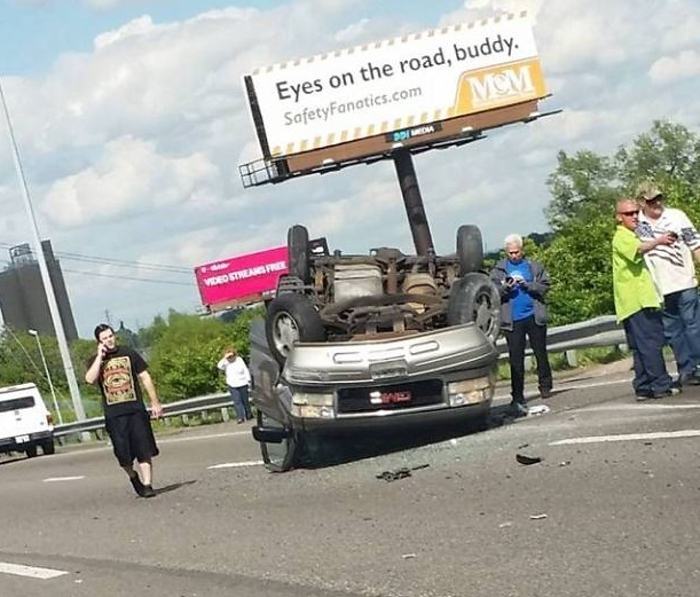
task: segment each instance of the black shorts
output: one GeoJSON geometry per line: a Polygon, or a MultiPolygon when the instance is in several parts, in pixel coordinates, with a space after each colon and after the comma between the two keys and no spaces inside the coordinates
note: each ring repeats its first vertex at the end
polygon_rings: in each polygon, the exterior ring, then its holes
{"type": "Polygon", "coordinates": [[[114,453],[120,465],[124,467],[133,465],[133,461],[148,462],[153,456],[157,456],[159,452],[152,430],[148,413],[144,410],[133,413],[106,418],[105,426],[113,445],[114,453]]]}

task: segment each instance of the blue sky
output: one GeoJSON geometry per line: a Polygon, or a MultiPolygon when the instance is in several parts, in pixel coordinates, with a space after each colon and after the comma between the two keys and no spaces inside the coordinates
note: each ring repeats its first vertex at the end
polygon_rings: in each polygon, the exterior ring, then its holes
{"type": "MultiPolygon", "coordinates": [[[[190,18],[204,11],[231,6],[253,6],[262,10],[284,4],[281,0],[252,0],[248,2],[238,2],[221,0],[65,0],[1,0],[2,12],[0,19],[0,73],[7,75],[32,75],[46,70],[61,53],[68,52],[91,52],[93,39],[100,33],[117,27],[144,14],[149,14],[156,23],[179,21],[190,18]]],[[[406,19],[416,19],[422,26],[431,25],[430,19],[439,15],[423,1],[382,0],[365,3],[357,17],[364,18],[400,14],[406,19]]],[[[438,3],[442,10],[453,10],[461,6],[463,2],[443,0],[438,3]]]]}
{"type": "MultiPolygon", "coordinates": [[[[351,253],[364,253],[380,245],[414,251],[392,163],[388,162],[251,189],[242,188],[236,165],[261,156],[239,79],[257,67],[382,39],[527,8],[536,20],[535,35],[545,77],[553,96],[542,104],[542,109],[564,108],[562,114],[526,125],[514,125],[490,132],[484,141],[414,158],[436,249],[441,253],[454,252],[455,230],[461,222],[481,227],[488,250],[498,248],[508,233],[546,232],[547,178],[555,168],[558,150],[609,153],[649,129],[655,119],[669,119],[700,131],[700,3],[696,0],[485,0],[457,1],[301,0],[233,2],[207,0],[0,0],[0,71],[42,236],[50,239],[62,262],[80,334],[86,337],[108,309],[114,321],[136,328],[171,308],[193,313],[200,303],[191,269],[195,265],[284,244],[289,225],[304,223],[312,236],[327,236],[330,246],[351,253]]],[[[30,235],[6,138],[4,122],[0,126],[0,267],[9,246],[27,241],[30,235]]]]}

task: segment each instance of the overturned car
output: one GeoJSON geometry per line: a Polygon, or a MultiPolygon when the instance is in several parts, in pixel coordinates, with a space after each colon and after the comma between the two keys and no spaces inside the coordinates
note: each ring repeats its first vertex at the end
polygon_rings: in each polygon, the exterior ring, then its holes
{"type": "Polygon", "coordinates": [[[276,297],[268,303],[265,321],[251,327],[251,368],[255,382],[253,397],[259,415],[252,434],[260,444],[264,461],[271,471],[284,471],[296,465],[313,438],[365,430],[402,429],[442,422],[468,421],[485,424],[493,394],[497,353],[493,345],[499,332],[499,293],[486,274],[480,271],[483,258],[481,233],[476,226],[465,225],[458,229],[455,255],[440,257],[429,250],[417,255],[406,255],[394,248],[377,248],[364,255],[330,254],[325,238],[310,239],[306,228],[297,224],[288,230],[289,274],[280,278],[276,297]]]}

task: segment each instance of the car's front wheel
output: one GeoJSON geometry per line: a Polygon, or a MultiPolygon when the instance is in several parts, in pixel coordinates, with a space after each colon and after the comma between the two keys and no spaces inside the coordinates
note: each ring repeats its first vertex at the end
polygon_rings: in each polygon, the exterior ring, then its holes
{"type": "Polygon", "coordinates": [[[451,287],[447,310],[447,317],[449,325],[457,325],[472,322],[483,332],[490,341],[495,343],[500,331],[500,296],[498,290],[488,276],[482,273],[474,272],[466,275],[454,282],[451,287]]]}
{"type": "Polygon", "coordinates": [[[35,445],[29,445],[25,450],[25,452],[28,458],[33,458],[37,456],[37,446],[35,445]]]}
{"type": "Polygon", "coordinates": [[[278,296],[269,303],[265,323],[266,335],[270,351],[279,364],[283,365],[294,344],[298,342],[319,342],[325,340],[325,330],[320,316],[310,301],[305,295],[289,293],[278,296]]]}
{"type": "MultiPolygon", "coordinates": [[[[291,432],[278,443],[261,441],[259,442],[263,461],[267,469],[272,472],[286,472],[295,466],[297,459],[299,447],[299,437],[291,432]]],[[[262,410],[258,409],[257,416],[257,427],[285,429],[283,424],[264,414],[262,410]]]]}

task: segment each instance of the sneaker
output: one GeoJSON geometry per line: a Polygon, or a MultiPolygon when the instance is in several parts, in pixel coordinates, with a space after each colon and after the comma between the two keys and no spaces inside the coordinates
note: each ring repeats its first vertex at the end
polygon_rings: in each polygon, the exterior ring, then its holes
{"type": "Polygon", "coordinates": [[[649,391],[637,391],[635,395],[635,399],[639,402],[644,401],[651,399],[655,397],[653,393],[649,391]]]}
{"type": "Polygon", "coordinates": [[[688,376],[683,380],[683,384],[686,385],[695,386],[700,385],[700,374],[697,370],[694,373],[688,376]]]}
{"type": "Polygon", "coordinates": [[[145,487],[136,473],[134,476],[130,478],[131,483],[135,491],[139,496],[143,497],[144,494],[145,487]]]}
{"type": "Polygon", "coordinates": [[[512,401],[509,406],[509,410],[511,414],[515,417],[520,417],[527,416],[528,412],[528,407],[524,403],[516,401],[512,401]]]}
{"type": "Polygon", "coordinates": [[[156,493],[153,488],[152,485],[143,485],[143,490],[142,497],[149,498],[155,497],[156,493]]]}
{"type": "Polygon", "coordinates": [[[553,393],[552,389],[550,388],[541,388],[539,392],[540,392],[540,397],[543,399],[548,399],[552,397],[553,393]]]}
{"type": "Polygon", "coordinates": [[[681,393],[681,388],[672,386],[668,390],[660,392],[654,392],[652,396],[655,399],[660,399],[675,396],[681,393]]]}
{"type": "Polygon", "coordinates": [[[245,422],[244,419],[238,419],[237,422],[237,424],[241,424],[245,422]]]}

